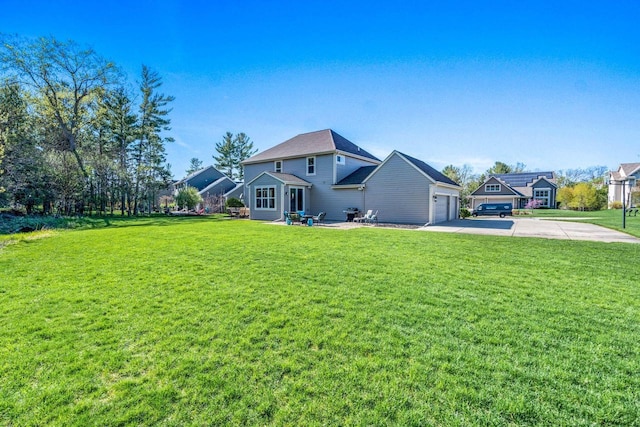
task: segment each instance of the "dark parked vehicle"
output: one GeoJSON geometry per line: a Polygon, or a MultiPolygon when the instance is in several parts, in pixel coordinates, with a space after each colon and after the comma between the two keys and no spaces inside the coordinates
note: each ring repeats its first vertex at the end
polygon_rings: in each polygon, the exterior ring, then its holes
{"type": "Polygon", "coordinates": [[[483,215],[497,215],[503,218],[508,215],[512,215],[512,203],[485,203],[479,205],[472,211],[472,215],[475,217],[483,215]]]}

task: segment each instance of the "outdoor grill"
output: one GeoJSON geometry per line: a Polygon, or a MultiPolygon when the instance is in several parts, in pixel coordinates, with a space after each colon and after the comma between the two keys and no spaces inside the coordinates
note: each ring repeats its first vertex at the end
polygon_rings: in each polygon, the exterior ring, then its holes
{"type": "Polygon", "coordinates": [[[359,210],[358,208],[348,208],[343,211],[346,215],[346,221],[349,222],[353,222],[354,219],[359,210]]]}

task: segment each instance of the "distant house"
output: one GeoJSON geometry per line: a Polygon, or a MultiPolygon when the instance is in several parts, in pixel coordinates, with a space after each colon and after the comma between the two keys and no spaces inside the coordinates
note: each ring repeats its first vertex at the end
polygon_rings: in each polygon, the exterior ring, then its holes
{"type": "Polygon", "coordinates": [[[211,165],[206,167],[193,173],[174,184],[175,194],[187,187],[195,187],[204,200],[204,207],[216,207],[224,203],[230,197],[243,198],[243,187],[242,183],[237,183],[211,165]]]}
{"type": "Polygon", "coordinates": [[[424,162],[395,150],[383,161],[335,132],[328,129],[299,135],[243,161],[245,180],[245,203],[249,205],[252,219],[271,220],[283,220],[285,211],[303,211],[314,214],[325,211],[327,220],[346,220],[348,212],[378,211],[379,220],[386,222],[423,224],[447,221],[458,217],[460,186],[424,162]]]}
{"type": "Polygon", "coordinates": [[[472,210],[482,203],[512,203],[514,208],[524,208],[527,203],[531,200],[541,200],[541,207],[552,208],[556,208],[556,200],[557,186],[554,172],[528,172],[524,173],[497,174],[490,175],[484,183],[469,195],[472,210]]]}
{"type": "Polygon", "coordinates": [[[622,202],[624,193],[624,204],[628,207],[632,205],[631,196],[634,191],[640,191],[637,184],[640,183],[640,163],[622,163],[616,171],[610,171],[609,174],[608,197],[609,207],[615,202],[622,202]]]}

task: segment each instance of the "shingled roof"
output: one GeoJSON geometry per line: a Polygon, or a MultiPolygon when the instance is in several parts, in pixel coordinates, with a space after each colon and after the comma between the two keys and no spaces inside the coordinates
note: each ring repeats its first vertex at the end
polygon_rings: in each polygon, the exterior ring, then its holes
{"type": "Polygon", "coordinates": [[[550,171],[546,171],[544,172],[524,172],[520,173],[498,174],[494,174],[490,175],[499,179],[511,187],[526,187],[531,185],[540,178],[544,178],[554,185],[556,181],[554,172],[550,171]]]}
{"type": "Polygon", "coordinates": [[[349,175],[344,178],[335,185],[352,185],[361,184],[364,180],[366,178],[378,167],[376,166],[362,166],[349,175]]]}
{"type": "Polygon", "coordinates": [[[627,177],[637,172],[640,168],[640,163],[621,163],[617,171],[610,171],[612,179],[617,180],[622,180],[627,177]]]}
{"type": "Polygon", "coordinates": [[[244,164],[248,164],[289,158],[302,157],[312,155],[334,153],[338,151],[378,161],[379,159],[350,141],[330,129],[327,129],[298,135],[288,140],[262,152],[242,162],[244,164]]]}
{"type": "Polygon", "coordinates": [[[459,184],[426,163],[420,160],[405,154],[397,152],[404,157],[418,168],[427,175],[434,179],[435,181],[452,185],[459,186],[459,184]]]}

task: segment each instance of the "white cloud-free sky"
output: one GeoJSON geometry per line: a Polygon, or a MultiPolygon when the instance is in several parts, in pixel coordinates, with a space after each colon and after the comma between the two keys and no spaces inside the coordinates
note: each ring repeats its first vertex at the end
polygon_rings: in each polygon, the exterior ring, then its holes
{"type": "Polygon", "coordinates": [[[491,1],[424,2],[264,1],[70,1],[1,0],[0,32],[30,37],[50,36],[87,45],[122,67],[134,83],[144,63],[164,77],[163,92],[176,97],[171,115],[174,143],[166,148],[175,178],[181,178],[193,156],[211,165],[216,143],[226,131],[247,133],[261,151],[301,133],[329,128],[382,158],[396,148],[439,169],[448,164],[468,164],[480,173],[497,161],[513,164],[521,161],[531,170],[560,170],[599,165],[615,168],[621,162],[640,162],[640,2],[537,1],[533,2],[491,1]]]}

